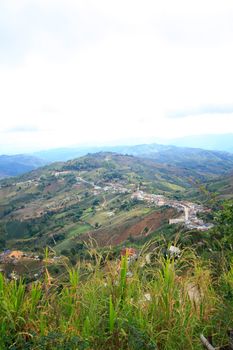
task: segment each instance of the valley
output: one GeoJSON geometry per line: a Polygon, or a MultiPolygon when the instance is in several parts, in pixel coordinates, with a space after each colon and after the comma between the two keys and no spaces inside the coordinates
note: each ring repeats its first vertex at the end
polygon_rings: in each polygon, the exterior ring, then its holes
{"type": "MultiPolygon", "coordinates": [[[[133,156],[107,152],[100,152],[65,162],[54,163],[16,178],[2,180],[0,184],[0,225],[2,244],[2,248],[42,251],[47,244],[59,254],[70,249],[75,245],[94,238],[99,246],[126,244],[133,240],[138,244],[156,235],[157,230],[164,227],[164,232],[169,231],[169,224],[175,224],[174,232],[181,227],[192,230],[209,230],[213,225],[199,215],[208,216],[209,209],[202,202],[208,200],[208,196],[204,197],[200,187],[200,175],[186,168],[158,163],[152,160],[133,156]]],[[[210,179],[207,172],[204,179],[210,179]]]]}
{"type": "Polygon", "coordinates": [[[2,0],[0,4],[0,222],[0,350],[233,350],[233,105],[232,100],[233,62],[233,1],[103,1],[2,0]]]}
{"type": "MultiPolygon", "coordinates": [[[[144,340],[140,339],[140,348],[146,349],[155,333],[161,335],[161,329],[168,329],[169,338],[174,322],[181,329],[188,318],[193,324],[185,327],[193,332],[192,338],[199,349],[199,329],[206,330],[206,322],[210,328],[213,314],[217,323],[221,323],[221,333],[213,322],[212,333],[217,334],[216,344],[223,344],[218,334],[227,334],[227,328],[232,322],[229,312],[221,311],[232,308],[230,283],[232,283],[232,270],[226,270],[225,265],[231,256],[232,238],[232,204],[223,200],[232,198],[232,169],[228,163],[229,171],[219,170],[219,163],[211,165],[213,172],[203,164],[203,169],[166,163],[160,163],[152,159],[108,152],[101,152],[64,162],[53,163],[16,177],[0,180],[0,286],[4,302],[2,309],[2,324],[16,323],[23,335],[19,337],[20,349],[29,344],[37,346],[39,342],[55,349],[63,348],[76,349],[85,341],[89,350],[98,344],[99,349],[108,348],[108,340],[101,341],[100,331],[106,336],[111,313],[117,312],[117,321],[113,324],[118,333],[123,328],[130,312],[132,319],[126,324],[129,328],[133,323],[140,334],[148,334],[144,340]],[[23,320],[29,316],[32,321],[20,324],[12,307],[14,295],[19,300],[17,312],[23,320]],[[147,330],[156,304],[157,309],[152,330],[147,330]],[[34,324],[36,329],[29,341],[25,335],[34,324]],[[92,321],[91,330],[95,329],[95,335],[86,335],[92,321]],[[137,324],[139,316],[145,323],[145,327],[137,324]],[[104,320],[103,330],[97,320],[104,320]],[[52,332],[57,326],[60,336],[52,332]],[[57,313],[62,321],[57,325],[57,313]],[[40,331],[41,327],[46,330],[46,336],[40,331]],[[223,321],[227,318],[226,326],[223,321]]],[[[5,326],[6,340],[8,344],[12,343],[10,331],[5,326]]],[[[166,343],[160,335],[155,337],[154,345],[166,343]]],[[[183,340],[184,349],[189,342],[186,335],[183,340]]],[[[136,339],[132,349],[139,343],[136,339]]],[[[172,350],[174,342],[172,337],[172,350]]]]}

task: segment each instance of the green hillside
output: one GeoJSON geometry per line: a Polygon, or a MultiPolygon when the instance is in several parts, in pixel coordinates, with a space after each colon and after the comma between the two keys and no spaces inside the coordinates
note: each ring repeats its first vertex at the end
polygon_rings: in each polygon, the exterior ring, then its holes
{"type": "MultiPolygon", "coordinates": [[[[15,178],[1,180],[0,185],[0,245],[1,249],[0,260],[0,322],[0,349],[83,350],[101,349],[118,350],[165,350],[182,349],[202,350],[200,334],[213,336],[213,344],[220,346],[228,344],[227,330],[233,327],[232,314],[232,201],[223,205],[221,196],[212,202],[212,210],[201,211],[202,218],[214,221],[215,226],[208,230],[188,229],[181,224],[168,225],[169,219],[180,218],[180,204],[190,208],[201,205],[189,202],[193,198],[199,203],[211,203],[213,194],[228,183],[229,177],[218,177],[205,173],[201,175],[191,169],[157,163],[152,160],[110,153],[97,153],[63,163],[55,163],[15,178]],[[159,206],[150,201],[153,195],[166,203],[159,206]],[[171,245],[178,250],[179,255],[171,255],[171,245]],[[128,251],[135,251],[134,258],[129,258],[128,251]]],[[[200,220],[197,215],[193,221],[200,220]]]]}
{"type": "Polygon", "coordinates": [[[229,199],[233,197],[233,176],[231,173],[230,175],[226,175],[226,176],[215,179],[213,181],[209,182],[208,183],[206,187],[208,191],[213,192],[220,198],[225,199],[229,199]]]}
{"type": "Polygon", "coordinates": [[[172,165],[181,167],[185,169],[192,170],[194,174],[201,176],[205,176],[207,173],[209,176],[214,175],[223,174],[232,169],[233,165],[233,155],[230,153],[217,151],[207,150],[197,148],[179,147],[172,146],[168,145],[167,146],[154,144],[149,145],[145,145],[133,146],[125,149],[124,152],[120,151],[120,153],[128,153],[133,155],[142,157],[152,159],[159,163],[172,165]]]}
{"type": "Polygon", "coordinates": [[[167,208],[159,208],[131,198],[133,193],[139,188],[145,192],[163,195],[169,198],[187,198],[193,190],[193,184],[200,180],[199,176],[193,177],[190,171],[176,167],[158,164],[151,160],[109,153],[98,153],[63,163],[55,163],[16,178],[2,180],[0,191],[0,217],[1,237],[7,247],[30,248],[35,247],[39,248],[49,244],[59,251],[70,248],[74,242],[87,232],[93,236],[100,237],[99,242],[104,245],[104,241],[111,243],[115,242],[120,243],[132,236],[141,236],[149,218],[154,215],[154,223],[151,228],[155,230],[176,213],[167,208]],[[115,238],[111,242],[111,234],[120,236],[119,227],[123,234],[120,239],[115,238]],[[145,222],[144,226],[138,222],[145,222]]]}
{"type": "Polygon", "coordinates": [[[27,278],[22,281],[19,277],[19,268],[32,258],[28,256],[24,258],[11,260],[15,267],[10,281],[0,272],[0,294],[1,298],[0,311],[0,345],[3,350],[13,349],[18,350],[30,349],[57,350],[90,350],[94,349],[125,350],[182,350],[186,349],[195,350],[204,349],[199,335],[204,335],[216,349],[230,349],[230,339],[228,335],[233,326],[233,276],[232,253],[233,203],[229,201],[217,212],[215,228],[210,232],[199,233],[199,241],[196,237],[191,249],[189,239],[176,237],[175,247],[161,235],[137,249],[132,249],[117,251],[112,248],[100,249],[93,240],[78,261],[71,266],[68,261],[54,255],[54,250],[46,248],[44,253],[37,262],[40,266],[40,273],[35,274],[33,280],[28,280],[29,273],[34,270],[36,266],[28,266],[27,278]],[[178,256],[171,253],[175,249],[179,251],[178,256]]]}
{"type": "Polygon", "coordinates": [[[163,226],[168,224],[169,219],[180,215],[176,209],[165,205],[158,207],[149,201],[139,200],[133,194],[139,190],[145,194],[161,195],[171,200],[189,200],[193,197],[197,202],[209,199],[201,189],[202,182],[211,179],[216,176],[205,173],[193,172],[192,169],[158,163],[152,160],[106,152],[100,152],[66,162],[55,163],[15,178],[2,180],[0,184],[0,218],[1,248],[7,248],[32,249],[40,251],[46,245],[53,247],[58,253],[69,250],[79,242],[94,237],[100,246],[121,244],[130,240],[144,240],[163,226]]]}
{"type": "Polygon", "coordinates": [[[35,155],[48,161],[64,161],[82,156],[99,152],[114,152],[120,154],[137,156],[136,157],[152,159],[158,163],[181,167],[192,171],[196,176],[203,177],[207,174],[210,176],[223,174],[233,169],[233,154],[221,151],[201,149],[197,142],[195,145],[196,148],[186,147],[179,147],[171,145],[163,145],[155,143],[150,144],[128,145],[97,147],[89,147],[65,148],[48,150],[35,153],[35,155]]]}

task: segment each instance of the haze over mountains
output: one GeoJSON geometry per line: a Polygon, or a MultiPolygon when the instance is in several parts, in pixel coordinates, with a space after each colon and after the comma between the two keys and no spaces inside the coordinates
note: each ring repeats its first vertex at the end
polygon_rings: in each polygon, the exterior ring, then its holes
{"type": "MultiPolygon", "coordinates": [[[[209,150],[216,150],[229,152],[233,153],[233,134],[229,133],[230,134],[221,134],[213,135],[209,134],[205,135],[196,135],[179,138],[170,139],[168,144],[170,144],[181,147],[188,147],[201,148],[209,150]]],[[[164,139],[162,143],[165,143],[164,139]]]]}
{"type": "Polygon", "coordinates": [[[174,144],[206,145],[206,149],[169,145],[160,144],[156,143],[132,145],[106,146],[102,146],[63,148],[52,149],[36,152],[32,155],[29,154],[23,155],[0,156],[0,178],[11,176],[16,176],[32,170],[51,162],[61,161],[65,161],[89,154],[100,152],[111,152],[145,158],[152,159],[158,163],[182,167],[192,169],[196,171],[198,167],[199,174],[209,172],[209,174],[221,174],[225,173],[231,169],[233,156],[230,152],[225,152],[226,149],[233,150],[233,138],[231,134],[226,135],[208,135],[205,140],[199,136],[188,139],[181,139],[173,140],[174,144]],[[218,150],[213,149],[218,148],[218,150]]]}
{"type": "Polygon", "coordinates": [[[25,173],[42,166],[46,164],[46,161],[34,156],[28,155],[23,155],[19,154],[17,155],[1,155],[0,158],[0,179],[5,177],[16,176],[25,173]]]}
{"type": "Polygon", "coordinates": [[[157,163],[164,164],[176,167],[187,169],[197,175],[202,176],[208,174],[211,176],[225,174],[233,169],[233,154],[223,151],[207,150],[198,148],[184,147],[179,147],[171,145],[165,145],[154,143],[150,144],[144,144],[136,145],[95,147],[69,148],[54,149],[35,153],[36,155],[49,162],[58,161],[65,161],[86,155],[87,154],[92,154],[98,152],[112,152],[125,155],[131,155],[146,159],[152,159],[157,163]]]}
{"type": "Polygon", "coordinates": [[[161,139],[155,142],[153,141],[144,143],[139,141],[136,146],[134,141],[134,145],[105,146],[89,146],[66,147],[44,150],[33,153],[36,156],[51,162],[54,161],[65,161],[77,157],[82,156],[88,153],[93,153],[101,151],[107,151],[120,153],[137,155],[137,156],[154,152],[168,151],[169,150],[180,151],[172,146],[188,148],[199,148],[207,150],[219,151],[223,151],[233,153],[233,134],[224,134],[222,135],[203,135],[189,136],[182,138],[171,139],[165,140],[166,139],[161,139]]]}

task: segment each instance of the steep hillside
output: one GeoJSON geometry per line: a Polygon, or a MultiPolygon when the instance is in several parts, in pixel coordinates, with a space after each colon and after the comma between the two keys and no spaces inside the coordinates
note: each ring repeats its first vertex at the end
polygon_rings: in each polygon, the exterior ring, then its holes
{"type": "Polygon", "coordinates": [[[7,247],[40,247],[48,244],[53,246],[60,251],[71,247],[75,238],[76,242],[82,234],[87,233],[98,240],[101,245],[108,242],[119,243],[135,235],[139,237],[155,230],[169,221],[167,220],[177,214],[169,208],[158,208],[154,205],[138,200],[131,195],[139,189],[145,193],[151,193],[177,199],[189,198],[195,183],[201,180],[199,175],[194,177],[189,170],[162,164],[158,164],[151,160],[109,153],[98,153],[63,163],[55,163],[15,178],[2,180],[0,184],[0,228],[1,236],[7,247]],[[114,240],[110,236],[114,234],[114,240]]]}
{"type": "Polygon", "coordinates": [[[220,198],[223,199],[229,199],[233,198],[233,173],[230,173],[232,174],[222,177],[218,178],[210,182],[208,182],[206,187],[208,191],[213,192],[220,198]]]}
{"type": "MultiPolygon", "coordinates": [[[[14,248],[40,248],[48,244],[59,252],[70,248],[81,239],[88,240],[91,236],[101,245],[118,244],[130,239],[143,239],[164,225],[168,223],[169,219],[180,216],[179,211],[186,206],[192,215],[193,222],[199,222],[195,213],[200,209],[188,201],[195,197],[194,202],[200,199],[204,201],[204,196],[200,189],[202,182],[215,178],[214,174],[200,173],[199,169],[185,168],[155,162],[154,160],[139,158],[129,155],[122,155],[114,153],[105,152],[93,154],[66,162],[55,163],[15,178],[5,179],[0,182],[0,232],[3,246],[14,248]],[[157,201],[162,203],[157,205],[157,201]]],[[[190,227],[196,226],[191,223],[190,227]]],[[[200,221],[200,226],[204,225],[200,221]]]]}
{"type": "Polygon", "coordinates": [[[153,144],[148,145],[141,145],[122,148],[116,149],[120,153],[127,154],[131,154],[140,157],[152,159],[159,163],[182,167],[193,171],[197,174],[202,175],[206,174],[211,175],[223,174],[227,172],[233,168],[233,155],[229,153],[225,152],[215,151],[211,151],[195,148],[177,147],[168,145],[168,146],[153,144]]]}
{"type": "Polygon", "coordinates": [[[130,155],[125,155],[107,152],[102,152],[94,154],[88,154],[88,156],[72,160],[66,163],[62,167],[63,170],[73,171],[83,171],[85,176],[90,179],[95,179],[96,183],[107,180],[124,180],[128,182],[136,183],[142,180],[146,183],[147,189],[150,185],[154,190],[159,191],[173,192],[179,190],[191,187],[192,179],[198,178],[201,179],[202,175],[199,176],[196,172],[192,177],[193,172],[188,169],[186,169],[168,164],[163,164],[156,162],[153,160],[140,158],[130,155]]]}
{"type": "Polygon", "coordinates": [[[24,155],[18,154],[20,155],[11,155],[13,156],[5,155],[1,155],[0,158],[0,179],[3,178],[7,177],[16,176],[30,171],[42,166],[46,164],[46,161],[33,156],[28,155],[24,155]]]}

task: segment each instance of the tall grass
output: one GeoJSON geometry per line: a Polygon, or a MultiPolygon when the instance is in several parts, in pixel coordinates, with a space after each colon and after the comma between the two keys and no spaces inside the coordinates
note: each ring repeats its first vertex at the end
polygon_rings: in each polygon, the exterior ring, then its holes
{"type": "Polygon", "coordinates": [[[157,350],[202,349],[199,339],[199,333],[214,334],[219,346],[225,340],[222,334],[226,334],[228,327],[233,327],[233,297],[233,265],[219,277],[213,276],[211,265],[206,264],[192,252],[186,250],[180,260],[164,259],[159,253],[151,264],[145,264],[144,254],[131,265],[127,265],[127,257],[123,257],[121,262],[112,261],[107,258],[103,261],[100,255],[92,251],[92,256],[96,257],[91,265],[89,261],[80,263],[74,268],[68,269],[66,283],[53,279],[45,272],[44,279],[27,285],[22,280],[16,281],[8,281],[0,274],[0,349],[44,349],[53,350],[60,349],[119,350],[123,349],[136,350],[159,349],[157,350]],[[225,320],[227,312],[227,323],[225,320]]]}

